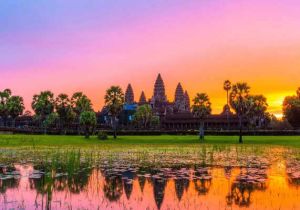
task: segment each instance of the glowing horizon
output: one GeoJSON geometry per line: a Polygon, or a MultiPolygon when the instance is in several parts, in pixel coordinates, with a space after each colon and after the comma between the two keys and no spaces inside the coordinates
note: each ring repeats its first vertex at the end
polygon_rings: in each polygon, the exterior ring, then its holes
{"type": "Polygon", "coordinates": [[[80,90],[90,97],[97,112],[103,105],[105,90],[112,85],[120,85],[125,92],[127,84],[132,83],[136,101],[143,89],[148,99],[152,96],[153,86],[157,74],[161,73],[165,83],[168,100],[173,100],[177,82],[181,83],[192,99],[196,92],[207,92],[212,102],[213,113],[220,113],[226,101],[226,94],[223,88],[223,81],[229,78],[233,83],[241,81],[247,82],[251,87],[251,94],[262,94],[267,97],[271,113],[280,116],[282,100],[287,95],[294,95],[299,84],[300,50],[300,15],[298,10],[300,2],[295,0],[238,1],[226,1],[222,0],[182,2],[178,0],[152,1],[141,0],[113,1],[48,1],[38,2],[30,0],[24,2],[5,1],[0,3],[0,70],[1,78],[0,89],[10,88],[16,94],[24,97],[26,109],[31,109],[30,105],[33,95],[43,90],[52,90],[56,95],[62,92],[70,94],[80,90]]]}

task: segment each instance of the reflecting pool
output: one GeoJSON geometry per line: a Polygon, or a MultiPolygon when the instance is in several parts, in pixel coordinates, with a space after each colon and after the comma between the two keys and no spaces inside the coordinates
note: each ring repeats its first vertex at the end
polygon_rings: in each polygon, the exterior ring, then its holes
{"type": "Polygon", "coordinates": [[[300,195],[300,166],[297,160],[287,160],[280,158],[269,163],[236,167],[224,166],[209,166],[203,165],[164,167],[147,167],[137,164],[124,164],[112,163],[99,166],[81,165],[79,170],[73,171],[72,174],[63,166],[58,165],[50,170],[41,165],[28,163],[7,165],[0,165],[0,209],[150,209],[268,209],[300,209],[299,199],[300,195]]]}

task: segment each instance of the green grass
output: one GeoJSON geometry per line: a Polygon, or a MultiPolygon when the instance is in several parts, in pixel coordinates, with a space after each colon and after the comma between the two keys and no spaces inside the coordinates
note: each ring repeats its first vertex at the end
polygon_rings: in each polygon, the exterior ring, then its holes
{"type": "Polygon", "coordinates": [[[96,136],[91,136],[90,139],[86,139],[82,136],[73,136],[27,135],[22,135],[0,134],[0,163],[12,164],[18,162],[24,162],[47,163],[50,161],[52,165],[58,163],[66,165],[70,165],[70,170],[74,167],[78,167],[79,161],[86,160],[97,164],[101,164],[106,161],[111,164],[115,162],[125,163],[123,162],[155,166],[166,166],[195,164],[224,165],[247,165],[252,157],[271,159],[273,157],[286,157],[300,159],[300,136],[244,136],[244,144],[238,144],[238,136],[206,136],[204,143],[201,143],[198,136],[173,136],[169,135],[155,136],[120,136],[115,140],[111,137],[107,140],[98,140],[96,136]]]}
{"type": "MultiPolygon", "coordinates": [[[[61,136],[39,135],[22,135],[0,134],[0,147],[4,148],[5,147],[55,147],[92,147],[112,149],[116,147],[120,148],[121,147],[161,147],[168,146],[175,147],[196,146],[202,144],[197,136],[173,136],[169,135],[155,136],[120,136],[115,140],[110,137],[109,140],[103,141],[97,139],[96,136],[91,136],[89,140],[81,136],[61,136]]],[[[244,145],[275,145],[295,147],[300,147],[300,136],[244,136],[244,145]]],[[[231,145],[238,144],[238,136],[205,136],[205,144],[218,145],[231,145]]]]}

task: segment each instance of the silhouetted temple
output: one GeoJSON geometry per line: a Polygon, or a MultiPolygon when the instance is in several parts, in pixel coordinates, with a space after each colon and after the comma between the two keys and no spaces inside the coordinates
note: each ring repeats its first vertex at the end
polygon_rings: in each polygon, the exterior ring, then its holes
{"type": "Polygon", "coordinates": [[[147,101],[144,91],[142,91],[139,101],[139,105],[143,105],[147,103],[147,101]]]}
{"type": "Polygon", "coordinates": [[[181,83],[178,83],[177,88],[176,86],[174,105],[174,111],[177,112],[182,112],[189,111],[189,107],[187,107],[186,102],[187,102],[185,96],[181,83]]]}
{"type": "MultiPolygon", "coordinates": [[[[120,124],[124,126],[128,126],[133,118],[132,117],[137,107],[146,104],[150,105],[155,115],[159,116],[160,120],[160,128],[168,130],[180,130],[199,129],[199,119],[193,116],[191,111],[190,98],[188,92],[183,87],[181,83],[179,82],[175,90],[174,95],[174,101],[168,101],[165,88],[165,84],[161,75],[159,73],[154,84],[153,95],[148,101],[143,90],[137,103],[134,99],[134,92],[131,84],[128,85],[125,94],[125,103],[124,107],[123,112],[120,117],[120,124]]],[[[205,122],[205,126],[210,129],[238,129],[238,120],[237,116],[230,111],[230,107],[225,104],[223,112],[219,114],[215,114],[208,116],[205,122]]],[[[105,109],[103,109],[101,114],[105,114],[105,109]]]]}
{"type": "Polygon", "coordinates": [[[128,104],[133,104],[134,102],[134,94],[131,84],[128,84],[125,94],[125,103],[128,104]]]}

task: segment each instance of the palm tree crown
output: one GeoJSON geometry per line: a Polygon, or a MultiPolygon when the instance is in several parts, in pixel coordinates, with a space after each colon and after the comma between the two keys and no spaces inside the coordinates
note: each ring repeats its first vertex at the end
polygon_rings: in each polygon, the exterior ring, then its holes
{"type": "Polygon", "coordinates": [[[229,80],[225,80],[223,85],[223,89],[226,91],[227,95],[227,106],[229,103],[229,94],[228,94],[231,89],[232,88],[231,83],[229,80]]]}
{"type": "Polygon", "coordinates": [[[7,106],[9,115],[13,118],[15,118],[22,114],[25,108],[24,106],[24,102],[22,97],[18,96],[12,96],[8,99],[7,104],[7,106]]]}
{"type": "Polygon", "coordinates": [[[92,111],[92,105],[91,101],[86,95],[81,92],[77,92],[75,93],[74,93],[71,99],[73,109],[75,113],[79,116],[82,112],[87,111],[92,111]]]}
{"type": "Polygon", "coordinates": [[[252,105],[251,108],[255,115],[256,113],[257,115],[265,113],[266,110],[267,112],[268,105],[266,97],[262,95],[251,95],[250,97],[249,95],[249,100],[250,100],[252,105]]]}
{"type": "Polygon", "coordinates": [[[40,94],[36,95],[33,96],[32,107],[36,114],[40,116],[44,117],[50,114],[54,111],[54,96],[52,92],[48,91],[42,91],[40,94]]]}
{"type": "Polygon", "coordinates": [[[226,91],[229,91],[231,88],[231,82],[229,80],[225,80],[223,85],[223,89],[226,91]]]}
{"type": "Polygon", "coordinates": [[[210,114],[212,109],[211,108],[211,103],[209,98],[207,94],[205,93],[197,93],[196,97],[194,98],[192,108],[193,114],[197,117],[201,119],[203,119],[208,115],[210,114]]]}
{"type": "Polygon", "coordinates": [[[122,90],[119,86],[113,86],[106,91],[105,100],[105,104],[106,106],[109,110],[110,114],[114,116],[118,114],[122,109],[122,107],[124,103],[124,94],[122,90]]]}
{"type": "Polygon", "coordinates": [[[231,107],[235,110],[238,115],[241,114],[247,110],[249,101],[248,99],[249,95],[250,88],[247,83],[237,83],[232,86],[232,90],[230,94],[230,103],[231,107]]]}

